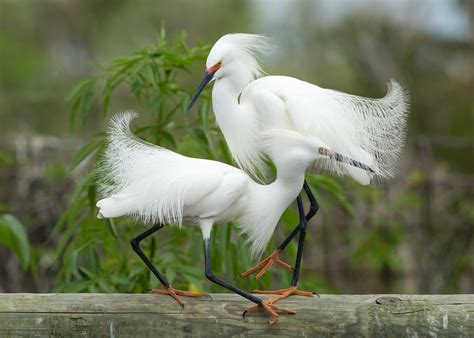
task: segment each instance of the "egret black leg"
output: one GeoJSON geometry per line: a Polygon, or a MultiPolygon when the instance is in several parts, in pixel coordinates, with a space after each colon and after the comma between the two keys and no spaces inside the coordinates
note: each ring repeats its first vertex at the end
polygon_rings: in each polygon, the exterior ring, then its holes
{"type": "Polygon", "coordinates": [[[302,201],[301,196],[297,196],[297,202],[300,219],[299,230],[300,235],[299,236],[298,246],[296,259],[292,279],[291,286],[297,286],[298,281],[299,277],[302,257],[304,245],[304,242],[307,230],[307,220],[304,213],[304,207],[302,201]]]}
{"type": "Polygon", "coordinates": [[[262,302],[262,299],[256,297],[251,294],[246,292],[219,278],[212,272],[211,264],[210,251],[210,239],[204,239],[205,263],[205,274],[208,279],[213,282],[238,294],[255,303],[259,306],[262,302]]]}
{"type": "Polygon", "coordinates": [[[274,318],[268,322],[272,325],[278,321],[278,316],[277,311],[283,312],[289,314],[294,314],[297,312],[290,310],[277,306],[271,302],[262,300],[262,299],[251,294],[234,286],[228,282],[221,279],[216,276],[212,271],[211,265],[210,248],[210,238],[204,239],[205,263],[205,274],[208,279],[213,282],[236,293],[249,300],[255,303],[255,306],[248,307],[244,309],[243,315],[244,319],[248,312],[257,310],[262,309],[271,315],[274,318]]]}
{"type": "MultiPolygon", "coordinates": [[[[291,241],[301,230],[301,225],[304,220],[306,224],[309,220],[313,218],[316,214],[319,209],[319,205],[310,188],[308,184],[305,179],[303,188],[310,202],[310,208],[305,217],[304,214],[304,209],[302,215],[299,209],[300,222],[291,233],[287,237],[276,249],[282,252],[291,241]]],[[[298,204],[298,198],[297,201],[298,204]]]]}
{"type": "Polygon", "coordinates": [[[164,287],[164,289],[152,289],[151,292],[155,294],[168,295],[175,299],[183,309],[184,303],[179,296],[194,297],[209,296],[205,293],[201,293],[186,291],[175,289],[171,286],[163,274],[160,273],[155,267],[150,260],[144,253],[141,249],[139,244],[142,240],[156,232],[163,227],[162,223],[154,226],[150,229],[132,239],[131,241],[131,245],[133,249],[157,278],[164,287]]]}
{"type": "Polygon", "coordinates": [[[139,244],[142,240],[156,232],[162,228],[163,228],[163,224],[158,224],[146,231],[133,238],[131,241],[131,245],[133,249],[142,260],[152,272],[165,288],[169,288],[170,286],[165,276],[160,273],[149,259],[144,253],[141,249],[139,244]]]}
{"type": "Polygon", "coordinates": [[[280,300],[288,297],[292,295],[296,295],[308,297],[312,297],[317,293],[298,290],[297,286],[300,273],[301,264],[305,238],[307,230],[307,221],[315,215],[318,209],[318,205],[306,182],[304,183],[304,189],[310,201],[311,205],[310,210],[306,216],[305,213],[301,195],[297,197],[297,203],[300,221],[298,225],[282,244],[275,251],[277,255],[281,252],[296,235],[298,233],[300,234],[299,238],[296,261],[293,270],[293,275],[291,284],[289,288],[277,290],[254,290],[254,293],[261,294],[275,294],[279,295],[269,300],[272,304],[280,300]]]}
{"type": "MultiPolygon", "coordinates": [[[[256,273],[256,279],[259,279],[274,263],[285,269],[295,272],[295,269],[288,264],[280,260],[279,256],[282,252],[296,235],[304,230],[306,234],[306,225],[309,220],[314,217],[319,209],[319,205],[305,180],[303,188],[310,202],[310,208],[307,214],[305,216],[303,205],[301,201],[301,195],[297,198],[300,222],[281,244],[275,249],[273,253],[258,264],[245,272],[237,276],[237,278],[246,278],[251,275],[256,273]]],[[[305,235],[299,237],[300,238],[298,246],[303,246],[305,235]]],[[[301,257],[297,257],[296,262],[301,262],[301,257]]],[[[302,255],[302,249],[297,249],[301,256],[302,255]]],[[[299,278],[295,274],[296,280],[299,278]]]]}

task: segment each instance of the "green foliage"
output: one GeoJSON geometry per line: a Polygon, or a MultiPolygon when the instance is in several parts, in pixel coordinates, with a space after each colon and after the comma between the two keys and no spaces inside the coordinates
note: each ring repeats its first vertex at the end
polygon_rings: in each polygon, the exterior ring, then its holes
{"type": "MultiPolygon", "coordinates": [[[[100,107],[107,118],[110,101],[119,88],[122,92],[126,89],[143,108],[142,116],[147,119],[134,124],[134,133],[146,140],[186,155],[209,158],[230,163],[231,158],[224,139],[215,124],[213,115],[210,111],[210,96],[208,90],[201,95],[196,113],[188,113],[187,108],[192,92],[181,84],[180,77],[192,64],[204,62],[209,50],[209,45],[187,46],[183,34],[170,42],[162,30],[155,45],[138,50],[129,56],[116,58],[103,67],[100,74],[83,80],[75,86],[66,98],[71,107],[71,126],[81,124],[100,107]]],[[[128,241],[151,225],[133,224],[128,220],[100,220],[96,218],[96,184],[91,172],[77,188],[68,208],[56,226],[52,236],[62,233],[56,252],[56,258],[62,262],[57,281],[57,290],[72,292],[142,292],[157,285],[155,278],[131,249],[128,241]]],[[[196,228],[180,229],[169,225],[143,243],[144,251],[175,286],[194,290],[204,288],[207,283],[203,275],[202,240],[200,231],[196,228]]],[[[252,263],[244,240],[230,224],[216,226],[212,234],[212,265],[216,273],[230,279],[249,268],[252,263]]],[[[342,189],[334,180],[324,177],[311,177],[310,184],[314,187],[328,192],[348,210],[352,210],[342,189]]],[[[90,157],[96,158],[104,146],[105,133],[99,133],[77,153],[71,169],[76,167],[90,157]]],[[[283,229],[293,229],[299,221],[294,210],[289,210],[282,219],[283,229]]],[[[259,281],[236,281],[236,285],[248,287],[270,287],[270,276],[265,276],[259,281]]],[[[284,283],[289,284],[290,274],[277,272],[284,283]]],[[[290,254],[295,254],[295,244],[288,250],[290,254]]],[[[221,288],[212,285],[212,289],[223,292],[221,288]]]]}
{"type": "Polygon", "coordinates": [[[386,267],[397,270],[400,266],[400,259],[396,251],[402,239],[403,229],[399,226],[390,226],[390,224],[382,224],[372,229],[363,231],[352,231],[352,239],[354,247],[351,258],[352,264],[360,264],[364,261],[369,263],[372,271],[380,272],[386,267]]]}
{"type": "Polygon", "coordinates": [[[13,164],[15,162],[12,156],[9,154],[5,152],[0,151],[0,167],[5,166],[9,166],[13,164]]]}
{"type": "Polygon", "coordinates": [[[27,233],[23,224],[14,216],[10,214],[5,214],[0,217],[0,245],[5,246],[13,251],[17,256],[23,269],[26,269],[30,266],[31,260],[30,244],[28,238],[27,233]]]}

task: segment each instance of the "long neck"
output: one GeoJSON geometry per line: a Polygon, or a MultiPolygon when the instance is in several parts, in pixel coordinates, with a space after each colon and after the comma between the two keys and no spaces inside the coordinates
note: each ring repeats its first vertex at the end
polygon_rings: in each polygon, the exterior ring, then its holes
{"type": "Polygon", "coordinates": [[[251,79],[249,76],[235,74],[235,76],[229,76],[216,80],[212,94],[213,109],[215,114],[217,123],[225,138],[233,157],[239,166],[256,177],[262,171],[265,166],[263,162],[260,158],[256,149],[258,148],[257,139],[259,128],[258,120],[255,111],[248,109],[243,105],[239,105],[238,98],[242,91],[251,79]]]}
{"type": "Polygon", "coordinates": [[[264,186],[266,190],[265,194],[272,197],[275,207],[279,207],[282,214],[286,209],[296,198],[300,192],[302,188],[304,183],[305,175],[304,171],[296,173],[289,173],[281,172],[284,170],[278,170],[277,166],[277,177],[274,182],[266,186],[264,186]]]}
{"type": "Polygon", "coordinates": [[[251,192],[244,208],[245,212],[238,221],[240,228],[249,236],[252,252],[254,256],[258,256],[263,251],[271,237],[277,224],[283,213],[298,195],[302,188],[304,181],[304,170],[300,173],[289,175],[283,175],[278,173],[275,181],[269,185],[253,184],[250,189],[251,192]]]}
{"type": "Polygon", "coordinates": [[[251,80],[248,76],[242,75],[236,73],[235,75],[227,76],[216,80],[215,84],[213,88],[212,96],[213,108],[216,116],[228,111],[238,109],[238,102],[239,96],[251,80]]]}

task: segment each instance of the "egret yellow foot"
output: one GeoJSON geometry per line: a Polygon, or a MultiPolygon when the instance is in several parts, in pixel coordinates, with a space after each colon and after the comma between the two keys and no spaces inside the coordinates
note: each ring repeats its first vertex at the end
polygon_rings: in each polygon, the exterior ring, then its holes
{"type": "Polygon", "coordinates": [[[243,316],[245,319],[245,316],[248,312],[255,311],[262,309],[268,313],[273,317],[268,323],[271,325],[273,325],[277,323],[279,316],[276,311],[283,312],[292,315],[296,313],[296,311],[287,309],[274,305],[272,301],[270,300],[266,300],[259,304],[245,308],[244,313],[243,311],[243,316]]]}
{"type": "Polygon", "coordinates": [[[238,275],[237,278],[243,279],[259,271],[256,277],[257,281],[273,264],[275,264],[289,271],[294,269],[288,264],[279,259],[279,256],[282,250],[276,249],[272,254],[263,260],[258,264],[244,273],[238,275]]]}
{"type": "Polygon", "coordinates": [[[192,297],[201,297],[208,296],[208,294],[206,293],[201,293],[186,291],[175,289],[170,286],[164,289],[153,289],[149,292],[156,294],[163,295],[169,295],[177,301],[181,306],[183,308],[185,303],[184,303],[179,296],[192,297]]]}
{"type": "Polygon", "coordinates": [[[272,304],[280,300],[288,297],[292,295],[295,295],[307,297],[314,297],[316,294],[319,298],[319,294],[312,292],[298,290],[297,286],[292,286],[290,287],[285,289],[273,290],[254,290],[253,293],[260,294],[275,294],[279,295],[269,300],[272,304]]]}

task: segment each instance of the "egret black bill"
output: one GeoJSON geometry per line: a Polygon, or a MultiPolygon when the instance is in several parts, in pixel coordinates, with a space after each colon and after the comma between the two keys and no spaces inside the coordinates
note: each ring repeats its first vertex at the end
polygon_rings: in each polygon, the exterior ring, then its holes
{"type": "Polygon", "coordinates": [[[203,78],[198,88],[194,94],[189,104],[187,110],[191,109],[197,99],[208,83],[212,80],[215,73],[220,67],[220,63],[217,64],[211,67],[206,70],[203,78]]]}
{"type": "Polygon", "coordinates": [[[352,159],[341,154],[330,150],[325,148],[319,148],[319,152],[321,155],[325,155],[332,159],[334,159],[339,162],[345,163],[350,165],[367,171],[371,173],[375,173],[375,172],[372,168],[367,165],[360,162],[352,159]]]}

